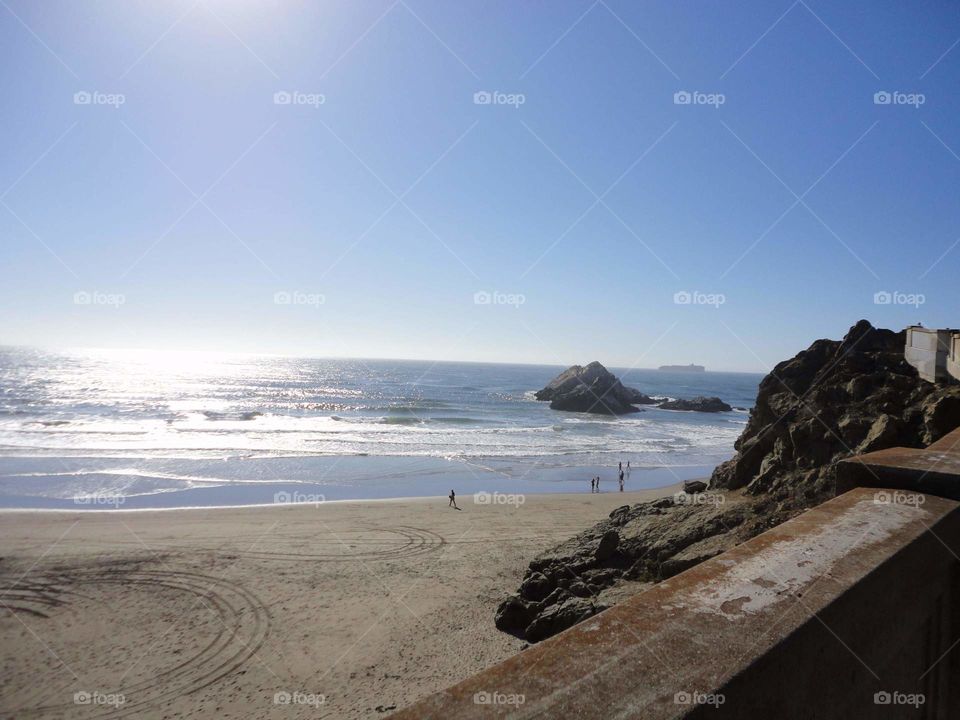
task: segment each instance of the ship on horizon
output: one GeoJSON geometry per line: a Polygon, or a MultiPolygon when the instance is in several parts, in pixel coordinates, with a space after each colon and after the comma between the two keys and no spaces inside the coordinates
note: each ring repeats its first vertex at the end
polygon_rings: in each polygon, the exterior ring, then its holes
{"type": "Polygon", "coordinates": [[[707,371],[703,365],[687,364],[689,365],[664,365],[657,368],[661,371],[680,372],[693,372],[698,373],[707,371]]]}

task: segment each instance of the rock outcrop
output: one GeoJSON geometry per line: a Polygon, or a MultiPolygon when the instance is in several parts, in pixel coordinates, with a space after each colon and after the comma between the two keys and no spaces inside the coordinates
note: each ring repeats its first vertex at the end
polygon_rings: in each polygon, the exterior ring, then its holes
{"type": "Polygon", "coordinates": [[[732,407],[717,397],[697,396],[691,399],[680,399],[664,402],[658,405],[661,409],[692,411],[707,412],[719,412],[732,411],[732,407]]]}
{"type": "Polygon", "coordinates": [[[550,401],[551,409],[612,415],[619,415],[640,411],[634,404],[652,404],[657,402],[637,390],[623,386],[621,382],[600,363],[595,361],[585,366],[574,365],[558,375],[541,390],[535,393],[537,400],[550,401]]]}
{"type": "Polygon", "coordinates": [[[842,341],[819,340],[793,358],[779,364],[762,380],[749,422],[737,442],[735,457],[714,469],[708,488],[692,483],[687,486],[689,493],[616,509],[609,518],[533,560],[517,594],[504,601],[497,610],[496,625],[500,629],[536,643],[616,603],[618,588],[635,589],[668,578],[784,521],[834,495],[836,462],[853,454],[895,446],[925,447],[960,425],[960,387],[925,383],[903,357],[905,334],[875,329],[865,319],[852,327],[842,341]]]}
{"type": "Polygon", "coordinates": [[[732,489],[746,487],[748,493],[800,494],[814,500],[832,492],[836,462],[851,455],[892,447],[925,447],[960,424],[960,386],[938,386],[922,380],[904,358],[905,333],[876,329],[864,319],[851,328],[842,341],[819,340],[790,360],[779,363],[760,383],[757,399],[747,425],[735,445],[736,457],[718,466],[711,476],[710,487],[732,489]]]}

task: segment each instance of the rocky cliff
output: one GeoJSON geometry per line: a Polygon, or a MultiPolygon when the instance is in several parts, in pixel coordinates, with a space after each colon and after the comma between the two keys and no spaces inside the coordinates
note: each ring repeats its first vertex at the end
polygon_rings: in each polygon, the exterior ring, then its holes
{"type": "Polygon", "coordinates": [[[617,508],[609,518],[533,560],[517,593],[504,601],[497,610],[496,627],[536,643],[600,611],[647,584],[668,578],[780,523],[833,495],[836,462],[853,454],[895,446],[924,447],[960,425],[960,386],[937,386],[920,380],[915,370],[903,360],[904,333],[875,329],[864,319],[853,326],[842,340],[819,340],[793,358],[777,365],[763,380],[747,426],[736,443],[736,456],[715,469],[706,492],[685,493],[651,502],[617,508]]]}

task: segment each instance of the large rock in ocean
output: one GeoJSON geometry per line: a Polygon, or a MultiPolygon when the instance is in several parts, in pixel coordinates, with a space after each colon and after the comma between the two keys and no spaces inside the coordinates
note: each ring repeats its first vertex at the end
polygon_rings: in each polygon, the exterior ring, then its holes
{"type": "Polygon", "coordinates": [[[634,404],[652,404],[656,401],[635,389],[626,387],[599,362],[595,361],[585,366],[574,365],[561,373],[552,380],[541,390],[535,393],[536,400],[549,401],[551,409],[612,415],[626,414],[639,411],[634,404]]]}
{"type": "Polygon", "coordinates": [[[659,407],[663,409],[676,410],[706,412],[719,412],[732,411],[732,407],[717,397],[697,396],[691,399],[679,399],[660,403],[659,407]]]}
{"type": "Polygon", "coordinates": [[[702,492],[694,503],[676,496],[618,508],[605,520],[532,560],[519,592],[500,604],[495,624],[500,629],[536,643],[585,619],[645,586],[673,576],[779,524],[835,495],[836,463],[856,453],[896,446],[925,447],[960,426],[960,387],[926,383],[904,359],[904,333],[877,329],[864,319],[852,327],[842,340],[818,340],[791,360],[780,363],[763,379],[748,423],[736,444],[737,455],[714,470],[708,491],[699,484],[688,484],[687,491],[702,492]]]}

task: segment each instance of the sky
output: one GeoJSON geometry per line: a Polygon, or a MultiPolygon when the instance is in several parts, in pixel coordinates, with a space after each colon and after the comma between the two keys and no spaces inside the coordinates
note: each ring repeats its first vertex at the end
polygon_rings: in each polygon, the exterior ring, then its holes
{"type": "Polygon", "coordinates": [[[954,3],[802,0],[725,2],[363,0],[346,2],[1,0],[0,5],[0,344],[568,364],[597,360],[618,368],[694,362],[715,370],[764,371],[823,337],[838,338],[861,317],[894,330],[919,321],[930,327],[960,327],[960,97],[960,8],[954,3]]]}

